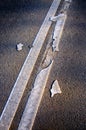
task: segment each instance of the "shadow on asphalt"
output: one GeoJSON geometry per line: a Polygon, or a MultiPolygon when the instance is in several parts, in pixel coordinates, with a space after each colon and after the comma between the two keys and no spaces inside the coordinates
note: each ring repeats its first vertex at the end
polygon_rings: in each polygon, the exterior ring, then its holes
{"type": "Polygon", "coordinates": [[[52,0],[47,1],[49,0],[4,0],[0,2],[0,11],[4,11],[5,12],[9,11],[10,13],[10,11],[14,12],[16,10],[17,11],[22,9],[23,8],[25,10],[31,10],[35,8],[45,8],[49,7],[50,3],[52,0]]]}

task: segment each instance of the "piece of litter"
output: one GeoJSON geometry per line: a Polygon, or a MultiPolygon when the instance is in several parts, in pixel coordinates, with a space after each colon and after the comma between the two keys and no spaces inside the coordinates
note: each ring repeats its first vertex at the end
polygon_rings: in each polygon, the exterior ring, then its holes
{"type": "Polygon", "coordinates": [[[64,16],[64,13],[61,13],[57,16],[53,16],[48,19],[53,22],[58,21],[56,20],[64,16]]]}
{"type": "Polygon", "coordinates": [[[57,17],[59,16],[53,16],[49,18],[49,20],[54,22],[57,21],[57,17]]]}
{"type": "Polygon", "coordinates": [[[60,12],[63,13],[67,13],[68,8],[69,8],[72,1],[73,0],[65,0],[62,8],[60,12]]]}
{"type": "Polygon", "coordinates": [[[70,2],[71,4],[72,0],[65,0],[65,2],[70,2]]]}
{"type": "Polygon", "coordinates": [[[17,45],[17,50],[20,51],[22,50],[23,45],[24,44],[20,43],[18,44],[17,45]]]}
{"type": "Polygon", "coordinates": [[[60,93],[58,94],[62,93],[62,92],[59,85],[57,80],[55,80],[50,91],[51,92],[51,96],[52,98],[55,94],[60,93]]]}
{"type": "Polygon", "coordinates": [[[70,5],[70,2],[68,2],[64,4],[63,10],[66,11],[67,11],[70,5]]]}

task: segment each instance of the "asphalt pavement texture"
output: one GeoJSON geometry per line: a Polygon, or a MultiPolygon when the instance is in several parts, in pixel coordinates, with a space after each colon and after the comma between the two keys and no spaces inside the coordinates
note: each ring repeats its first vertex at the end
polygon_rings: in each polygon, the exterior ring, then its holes
{"type": "Polygon", "coordinates": [[[50,6],[51,6],[52,0],[12,0],[2,0],[4,1],[0,1],[0,114],[1,114],[4,107],[12,89],[15,82],[23,64],[29,52],[31,44],[32,44],[37,34],[46,15],[48,11],[50,6]],[[16,49],[16,45],[19,43],[21,43],[24,45],[22,51],[19,51],[19,53],[16,49]]]}
{"type": "Polygon", "coordinates": [[[54,58],[55,62],[51,72],[51,74],[46,87],[42,101],[39,108],[35,122],[33,128],[33,130],[86,130],[86,1],[84,0],[73,0],[73,1],[69,9],[67,18],[63,33],[61,40],[59,44],[59,52],[56,53],[54,58]],[[59,94],[55,95],[52,99],[50,96],[50,89],[53,82],[53,81],[57,79],[62,92],[62,94],[59,94]]]}
{"type": "MultiPolygon", "coordinates": [[[[63,33],[61,40],[59,44],[59,52],[55,53],[54,60],[55,61],[44,93],[42,101],[40,105],[34,125],[33,130],[86,130],[86,93],[85,89],[86,85],[86,0],[74,0],[73,1],[69,9],[67,18],[63,33]],[[58,94],[51,98],[50,95],[50,89],[53,81],[57,79],[60,87],[63,94],[58,94]]],[[[3,0],[0,4],[0,113],[1,113],[7,100],[21,68],[30,49],[28,46],[32,43],[44,19],[51,4],[52,0],[25,0],[15,1],[17,0],[10,0],[6,4],[6,0],[3,0]],[[23,50],[19,52],[16,49],[16,45],[20,42],[24,44],[23,50]]],[[[16,120],[13,125],[12,130],[16,130],[16,124],[18,125],[16,120]]]]}

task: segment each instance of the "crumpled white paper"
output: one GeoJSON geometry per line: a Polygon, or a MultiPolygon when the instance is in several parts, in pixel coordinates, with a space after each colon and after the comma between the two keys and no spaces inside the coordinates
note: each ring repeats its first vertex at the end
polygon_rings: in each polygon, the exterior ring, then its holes
{"type": "Polygon", "coordinates": [[[17,50],[20,51],[22,50],[23,44],[22,43],[18,43],[17,46],[17,50]]]}
{"type": "Polygon", "coordinates": [[[59,85],[57,80],[55,80],[50,91],[51,93],[51,97],[52,97],[56,94],[61,94],[62,92],[59,85]]]}

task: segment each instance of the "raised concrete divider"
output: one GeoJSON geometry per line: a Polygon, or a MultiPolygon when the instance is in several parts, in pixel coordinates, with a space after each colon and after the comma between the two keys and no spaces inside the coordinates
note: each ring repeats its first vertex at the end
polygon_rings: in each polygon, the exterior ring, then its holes
{"type": "Polygon", "coordinates": [[[65,13],[61,13],[63,14],[59,14],[57,18],[57,20],[54,31],[53,36],[53,41],[52,48],[53,46],[53,51],[59,51],[59,44],[63,30],[67,16],[65,13]]]}
{"type": "Polygon", "coordinates": [[[52,16],[54,16],[61,1],[62,0],[54,0],[49,10],[41,27],[33,43],[33,49],[32,47],[26,59],[22,68],[16,81],[11,93],[7,102],[1,115],[0,120],[0,130],[9,130],[9,129],[14,118],[15,114],[17,110],[22,97],[25,90],[27,84],[31,76],[31,74],[33,70],[38,57],[41,50],[43,46],[43,44],[47,35],[51,25],[51,21],[49,21],[49,18],[52,16]]]}
{"type": "MultiPolygon", "coordinates": [[[[50,53],[47,53],[44,63],[45,65],[46,59],[47,57],[48,59],[48,63],[50,63],[50,59],[52,59],[52,62],[49,67],[46,68],[42,70],[41,71],[37,76],[35,80],[34,87],[31,92],[30,97],[29,96],[28,101],[25,108],[24,112],[19,125],[18,130],[32,130],[32,128],[34,124],[35,119],[40,103],[45,89],[47,82],[47,81],[49,77],[50,72],[53,64],[53,61],[52,56],[54,52],[55,51],[59,51],[58,47],[59,43],[62,33],[65,23],[67,16],[64,12],[63,14],[58,14],[60,15],[56,16],[57,18],[55,27],[53,35],[54,43],[53,42],[52,46],[53,49],[55,50],[52,50],[51,56],[50,53]],[[56,48],[53,48],[53,46],[55,46],[54,47],[56,48]]],[[[60,87],[58,91],[61,93],[60,87]]]]}
{"type": "MultiPolygon", "coordinates": [[[[63,30],[67,16],[67,14],[66,13],[62,13],[57,16],[53,17],[54,20],[56,20],[56,24],[54,30],[53,36],[52,37],[54,41],[53,40],[52,49],[53,47],[52,53],[48,53],[47,52],[46,57],[44,61],[44,65],[47,60],[49,65],[51,59],[52,59],[52,63],[46,68],[40,71],[40,74],[39,72],[35,80],[33,89],[32,90],[29,98],[28,99],[24,112],[19,125],[18,130],[32,130],[32,128],[34,124],[35,119],[40,103],[45,89],[47,82],[47,81],[49,77],[50,72],[53,64],[53,60],[54,60],[52,57],[52,56],[54,52],[55,51],[59,51],[59,47],[58,47],[60,39],[62,35],[63,30]]],[[[54,89],[57,89],[58,92],[61,93],[61,91],[58,85],[58,81],[57,84],[57,88],[54,89]]],[[[52,89],[51,92],[53,91],[52,89]]],[[[56,91],[55,93],[57,93],[56,91]]]]}
{"type": "Polygon", "coordinates": [[[24,112],[20,123],[19,126],[18,130],[32,130],[32,129],[35,119],[39,106],[44,92],[47,82],[49,75],[53,64],[53,60],[50,65],[46,68],[40,71],[40,72],[37,76],[34,84],[34,88],[32,89],[31,94],[26,105],[25,111],[24,112]]]}

